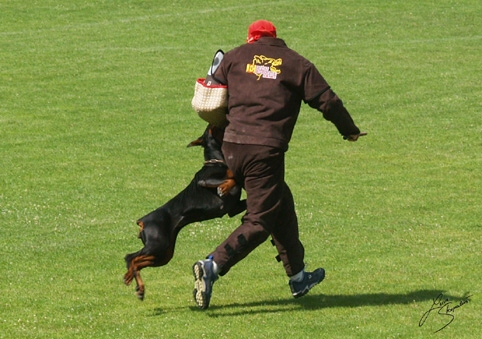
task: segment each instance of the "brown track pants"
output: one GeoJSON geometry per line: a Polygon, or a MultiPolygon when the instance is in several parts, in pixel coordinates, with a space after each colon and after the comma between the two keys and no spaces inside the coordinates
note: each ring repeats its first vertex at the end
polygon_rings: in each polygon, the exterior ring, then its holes
{"type": "Polygon", "coordinates": [[[269,146],[237,144],[224,142],[222,148],[228,167],[233,171],[236,181],[244,186],[247,196],[247,210],[242,219],[242,224],[236,229],[231,234],[211,255],[220,269],[220,275],[224,275],[238,262],[244,258],[271,235],[278,252],[278,258],[283,264],[287,275],[291,276],[296,274],[304,268],[304,248],[299,239],[298,223],[292,194],[284,179],[284,151],[269,146]]]}

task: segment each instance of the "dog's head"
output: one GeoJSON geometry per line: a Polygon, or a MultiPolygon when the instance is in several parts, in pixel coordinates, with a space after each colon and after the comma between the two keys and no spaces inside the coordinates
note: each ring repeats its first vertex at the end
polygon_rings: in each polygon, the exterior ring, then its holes
{"type": "Polygon", "coordinates": [[[224,157],[221,150],[224,134],[224,129],[217,127],[213,125],[209,124],[204,132],[202,136],[188,144],[188,147],[197,146],[202,146],[204,149],[204,161],[215,160],[219,160],[224,162],[224,157]]]}
{"type": "Polygon", "coordinates": [[[220,149],[223,141],[224,133],[224,129],[211,124],[208,124],[202,136],[191,142],[186,147],[200,146],[205,147],[210,147],[210,143],[215,142],[220,149]]]}

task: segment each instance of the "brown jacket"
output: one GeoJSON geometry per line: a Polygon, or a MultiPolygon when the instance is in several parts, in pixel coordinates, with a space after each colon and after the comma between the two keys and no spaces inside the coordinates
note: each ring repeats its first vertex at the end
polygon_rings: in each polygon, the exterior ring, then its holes
{"type": "Polygon", "coordinates": [[[358,134],[359,130],[354,123],[345,107],[313,64],[299,54],[287,47],[284,41],[277,38],[264,37],[253,43],[242,45],[226,53],[222,62],[214,75],[218,81],[228,86],[229,100],[228,105],[229,113],[227,117],[229,122],[225,132],[224,140],[232,143],[265,145],[287,150],[300,109],[302,101],[321,111],[326,119],[333,122],[342,135],[358,134]]]}

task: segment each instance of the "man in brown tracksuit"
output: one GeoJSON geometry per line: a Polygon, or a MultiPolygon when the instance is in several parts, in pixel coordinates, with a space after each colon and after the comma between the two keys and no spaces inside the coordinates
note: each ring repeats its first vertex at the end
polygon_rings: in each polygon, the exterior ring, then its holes
{"type": "Polygon", "coordinates": [[[309,273],[304,271],[304,248],[299,239],[298,225],[292,194],[284,179],[285,169],[284,154],[287,150],[300,109],[302,101],[323,113],[324,118],[332,122],[343,136],[350,141],[356,141],[360,133],[343,104],[311,62],[287,47],[284,41],[276,37],[276,30],[271,22],[260,20],[251,24],[248,30],[248,43],[227,52],[214,76],[217,81],[228,86],[228,125],[225,131],[222,149],[228,166],[233,171],[236,181],[242,185],[247,194],[247,211],[240,226],[204,260],[200,260],[192,266],[195,280],[194,297],[199,308],[206,309],[209,305],[214,282],[271,235],[286,273],[290,278],[289,283],[293,297],[303,296],[314,286],[323,280],[326,272],[321,268],[309,273]]]}

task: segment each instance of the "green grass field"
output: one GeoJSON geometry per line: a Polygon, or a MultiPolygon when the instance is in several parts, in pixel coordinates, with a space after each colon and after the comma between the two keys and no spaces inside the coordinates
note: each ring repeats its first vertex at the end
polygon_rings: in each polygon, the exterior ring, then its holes
{"type": "Polygon", "coordinates": [[[482,173],[482,43],[481,2],[477,0],[403,1],[308,0],[284,1],[97,0],[93,1],[55,0],[34,1],[0,0],[0,266],[4,274],[0,284],[0,338],[429,338],[434,337],[481,338],[482,173]],[[228,50],[244,42],[248,24],[261,17],[273,21],[287,44],[314,62],[346,105],[360,128],[370,134],[356,143],[344,142],[334,127],[317,112],[304,105],[287,157],[287,180],[294,193],[308,269],[323,266],[327,272],[325,281],[302,299],[292,299],[282,267],[274,260],[275,250],[267,241],[215,284],[210,309],[200,312],[193,303],[191,266],[221,242],[239,223],[240,216],[189,225],[180,234],[174,259],[166,267],[145,269],[146,299],[138,302],[133,287],[123,285],[124,255],[142,248],[134,221],[183,190],[202,163],[201,149],[184,147],[201,134],[206,124],[196,116],[190,105],[195,79],[204,75],[217,48],[228,50]],[[441,311],[454,317],[451,324],[436,334],[452,317],[431,311],[422,327],[418,324],[440,293],[451,302],[441,311]]]}

